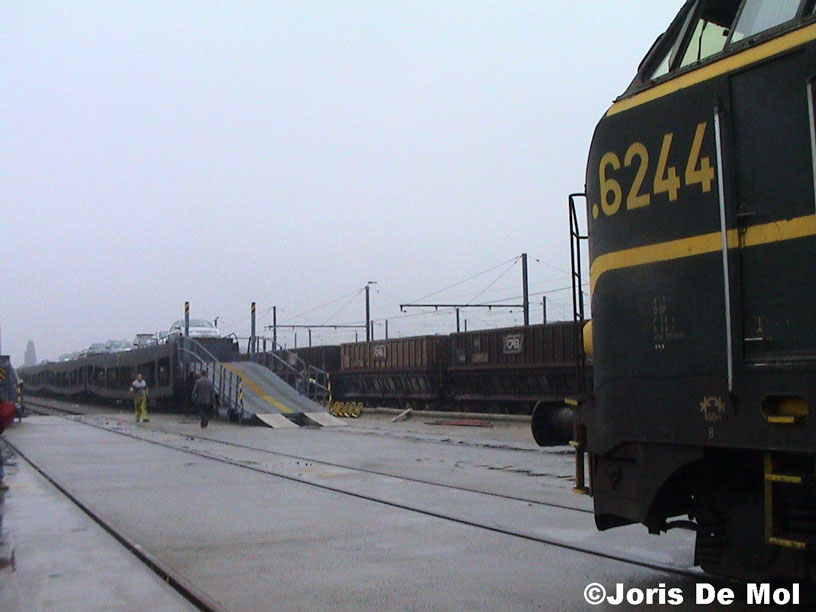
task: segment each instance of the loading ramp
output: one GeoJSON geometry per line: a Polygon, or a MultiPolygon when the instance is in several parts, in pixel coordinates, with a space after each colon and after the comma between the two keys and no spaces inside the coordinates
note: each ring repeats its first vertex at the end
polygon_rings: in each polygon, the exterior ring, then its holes
{"type": "Polygon", "coordinates": [[[199,373],[206,370],[211,373],[213,384],[219,395],[222,408],[230,418],[245,421],[257,420],[273,428],[291,428],[305,425],[326,427],[348,425],[343,421],[336,418],[328,412],[324,406],[303,395],[266,367],[254,362],[233,362],[221,361],[200,343],[190,337],[181,337],[178,349],[180,365],[187,372],[199,373]]]}
{"type": "MultiPolygon", "coordinates": [[[[233,380],[240,381],[244,419],[255,417],[271,427],[296,427],[300,425],[316,425],[325,427],[346,425],[345,422],[332,416],[323,406],[301,394],[291,386],[266,367],[254,362],[222,362],[220,374],[226,379],[226,373],[231,374],[233,380]]],[[[220,388],[219,374],[215,374],[215,383],[216,389],[220,388]]]]}

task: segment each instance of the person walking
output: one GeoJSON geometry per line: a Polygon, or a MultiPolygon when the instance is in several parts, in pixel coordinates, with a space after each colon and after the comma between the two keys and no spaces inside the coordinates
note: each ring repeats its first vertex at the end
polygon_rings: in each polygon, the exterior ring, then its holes
{"type": "MultiPolygon", "coordinates": [[[[15,409],[13,403],[9,401],[4,401],[0,398],[0,435],[9,426],[13,423],[15,409]]],[[[4,481],[5,476],[3,454],[3,446],[0,444],[0,495],[9,489],[9,487],[4,481]]],[[[0,515],[0,525],[2,522],[2,518],[0,515]]]]}
{"type": "Polygon", "coordinates": [[[147,382],[143,378],[140,372],[132,383],[130,389],[134,394],[134,399],[136,422],[149,422],[147,407],[147,382]]]}
{"type": "Polygon", "coordinates": [[[202,371],[201,376],[195,383],[193,389],[191,398],[200,417],[200,428],[206,428],[212,411],[212,407],[215,401],[215,391],[212,382],[208,379],[206,371],[202,371]]]}
{"type": "Polygon", "coordinates": [[[0,448],[0,494],[4,493],[4,492],[9,490],[9,485],[4,482],[5,474],[4,467],[4,463],[2,453],[2,448],[0,448]]]}
{"type": "Polygon", "coordinates": [[[199,377],[194,371],[190,371],[185,379],[184,407],[183,408],[185,414],[193,413],[194,409],[191,398],[194,386],[199,377]]]}

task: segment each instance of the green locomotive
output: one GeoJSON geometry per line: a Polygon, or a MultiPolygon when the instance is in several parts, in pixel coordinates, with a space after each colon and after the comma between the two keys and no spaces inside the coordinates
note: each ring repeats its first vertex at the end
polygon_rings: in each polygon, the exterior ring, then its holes
{"type": "Polygon", "coordinates": [[[689,0],[641,63],[636,78],[597,125],[590,151],[586,177],[592,323],[583,340],[591,340],[594,377],[593,390],[580,401],[576,429],[580,482],[587,452],[597,526],[601,529],[642,522],[654,534],[679,526],[697,531],[695,561],[707,571],[746,579],[813,576],[816,539],[816,417],[808,414],[816,402],[816,171],[816,130],[814,126],[814,80],[816,76],[816,18],[814,0],[689,0]]]}

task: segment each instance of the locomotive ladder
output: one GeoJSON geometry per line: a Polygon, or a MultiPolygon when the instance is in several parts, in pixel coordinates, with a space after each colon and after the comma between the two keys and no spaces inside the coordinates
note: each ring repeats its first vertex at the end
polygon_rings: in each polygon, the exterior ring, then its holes
{"type": "Polygon", "coordinates": [[[810,473],[791,470],[789,465],[783,474],[779,468],[785,469],[781,464],[782,457],[767,451],[764,455],[764,484],[765,540],[768,545],[797,550],[807,550],[810,543],[800,538],[795,533],[782,533],[777,520],[777,512],[775,508],[775,489],[779,486],[803,486],[814,479],[810,473]]]}

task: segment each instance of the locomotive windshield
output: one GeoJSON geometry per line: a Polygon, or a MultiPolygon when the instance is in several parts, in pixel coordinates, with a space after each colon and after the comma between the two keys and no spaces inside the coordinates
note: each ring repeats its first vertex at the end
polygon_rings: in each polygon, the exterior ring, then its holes
{"type": "Polygon", "coordinates": [[[769,31],[813,10],[812,0],[695,0],[687,3],[670,28],[653,47],[641,66],[641,71],[635,84],[641,86],[680,69],[697,64],[739,42],[769,31]]]}

